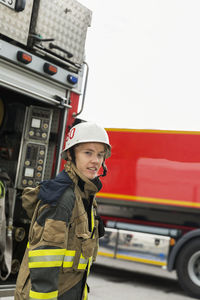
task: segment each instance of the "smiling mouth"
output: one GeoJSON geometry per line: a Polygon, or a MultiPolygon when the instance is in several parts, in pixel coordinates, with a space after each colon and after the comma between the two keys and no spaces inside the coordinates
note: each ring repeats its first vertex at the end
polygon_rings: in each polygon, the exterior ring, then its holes
{"type": "Polygon", "coordinates": [[[88,168],[89,172],[90,171],[96,172],[97,170],[97,168],[88,168]]]}

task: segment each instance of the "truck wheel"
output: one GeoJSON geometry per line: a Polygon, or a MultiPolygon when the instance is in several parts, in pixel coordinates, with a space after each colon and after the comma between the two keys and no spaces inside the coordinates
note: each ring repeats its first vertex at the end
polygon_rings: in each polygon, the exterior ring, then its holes
{"type": "Polygon", "coordinates": [[[188,295],[197,299],[200,299],[200,239],[196,239],[191,241],[186,245],[185,245],[179,254],[177,259],[176,266],[176,270],[179,282],[181,286],[186,292],[188,295]]]}

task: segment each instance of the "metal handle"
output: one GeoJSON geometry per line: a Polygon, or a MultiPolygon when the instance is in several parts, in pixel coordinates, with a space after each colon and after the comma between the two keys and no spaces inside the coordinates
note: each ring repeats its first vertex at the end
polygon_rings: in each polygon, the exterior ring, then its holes
{"type": "Polygon", "coordinates": [[[68,58],[72,58],[73,56],[73,54],[62,48],[52,43],[49,43],[49,48],[52,49],[56,49],[65,53],[65,55],[66,53],[68,58]]]}
{"type": "Polygon", "coordinates": [[[86,72],[84,86],[83,94],[82,99],[82,105],[80,111],[78,113],[74,113],[72,114],[74,118],[75,118],[82,113],[84,105],[86,92],[88,77],[89,71],[89,67],[87,63],[85,62],[82,63],[85,64],[86,68],[86,72]]]}
{"type": "Polygon", "coordinates": [[[12,88],[13,88],[18,91],[18,90],[27,94],[41,99],[42,101],[49,102],[56,104],[56,105],[68,108],[72,108],[72,106],[64,103],[67,99],[63,97],[56,95],[55,94],[55,98],[59,99],[60,101],[50,98],[40,94],[27,89],[22,87],[20,87],[14,84],[1,79],[0,78],[0,82],[3,86],[8,87],[8,86],[12,88]]]}
{"type": "Polygon", "coordinates": [[[47,38],[43,39],[41,35],[32,33],[31,34],[30,32],[29,37],[36,41],[43,42],[48,42],[56,40],[53,38],[47,38]]]}

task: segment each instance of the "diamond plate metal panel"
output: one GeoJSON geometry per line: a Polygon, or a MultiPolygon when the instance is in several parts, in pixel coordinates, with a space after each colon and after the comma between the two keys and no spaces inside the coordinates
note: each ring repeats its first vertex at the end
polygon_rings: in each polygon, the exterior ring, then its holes
{"type": "Polygon", "coordinates": [[[25,9],[21,12],[17,12],[4,5],[0,3],[0,33],[22,44],[27,45],[27,42],[29,33],[29,29],[31,17],[32,12],[33,0],[30,0],[26,2],[26,4],[25,9]]]}
{"type": "Polygon", "coordinates": [[[81,4],[74,0],[43,0],[39,2],[39,7],[35,29],[35,33],[42,36],[42,39],[46,39],[53,38],[54,40],[52,44],[64,50],[64,51],[54,48],[50,49],[50,43],[44,42],[42,46],[57,55],[78,64],[82,64],[84,57],[85,42],[87,31],[88,26],[90,26],[92,14],[90,10],[85,7],[81,4]],[[74,56],[70,57],[65,53],[68,52],[74,56]]]}

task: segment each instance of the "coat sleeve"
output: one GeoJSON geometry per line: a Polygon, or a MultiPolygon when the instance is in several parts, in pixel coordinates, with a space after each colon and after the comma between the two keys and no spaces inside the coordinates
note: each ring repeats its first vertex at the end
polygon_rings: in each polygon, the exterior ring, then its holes
{"type": "Polygon", "coordinates": [[[29,264],[31,284],[31,288],[29,296],[29,299],[41,299],[56,300],[58,296],[58,280],[60,269],[62,266],[67,244],[68,228],[68,223],[71,217],[71,216],[75,201],[75,197],[73,191],[68,188],[59,200],[56,206],[45,206],[33,226],[29,235],[29,264]]]}

